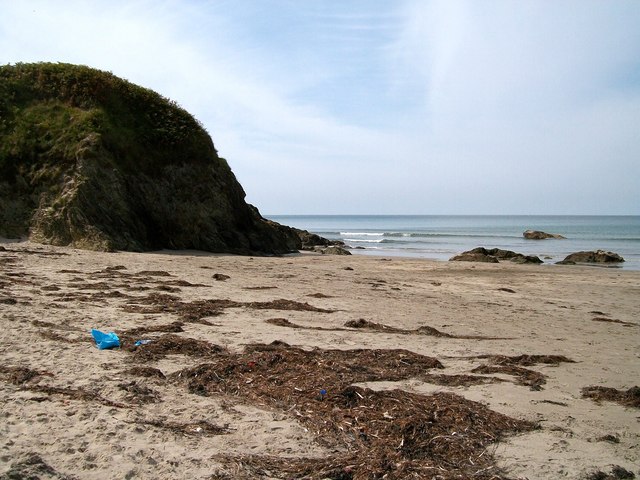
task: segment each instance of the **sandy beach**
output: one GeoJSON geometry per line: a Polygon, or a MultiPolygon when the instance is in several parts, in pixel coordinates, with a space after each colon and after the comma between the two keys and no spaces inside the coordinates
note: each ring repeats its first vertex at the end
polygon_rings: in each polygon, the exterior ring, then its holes
{"type": "Polygon", "coordinates": [[[397,258],[303,254],[276,258],[212,255],[194,251],[142,253],[100,253],[5,240],[0,256],[0,478],[153,478],[157,479],[328,478],[442,478],[585,479],[599,471],[618,479],[624,469],[640,476],[640,408],[632,387],[640,384],[640,272],[607,268],[442,262],[397,258]],[[98,350],[90,329],[118,333],[123,348],[98,350]],[[609,387],[617,392],[587,387],[609,387]]]}

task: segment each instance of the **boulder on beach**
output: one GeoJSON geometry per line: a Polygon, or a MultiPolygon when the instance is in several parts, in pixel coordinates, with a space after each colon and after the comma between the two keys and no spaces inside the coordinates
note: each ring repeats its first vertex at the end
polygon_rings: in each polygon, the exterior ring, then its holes
{"type": "Polygon", "coordinates": [[[336,245],[332,245],[324,248],[321,248],[320,251],[322,254],[337,255],[351,255],[351,252],[345,248],[336,245]]]}
{"type": "Polygon", "coordinates": [[[497,263],[501,260],[508,260],[515,263],[526,264],[537,264],[544,263],[536,256],[531,256],[518,253],[508,250],[504,250],[496,248],[488,249],[482,247],[478,247],[451,258],[450,261],[469,261],[480,262],[497,263]]]}
{"type": "Polygon", "coordinates": [[[493,256],[481,253],[464,252],[451,258],[450,257],[450,261],[457,261],[476,262],[495,263],[499,263],[498,259],[493,256]]]}
{"type": "Polygon", "coordinates": [[[102,71],[70,64],[40,63],[0,66],[0,236],[15,238],[26,237],[35,242],[104,251],[119,250],[142,251],[166,248],[249,254],[280,254],[295,250],[300,243],[297,234],[290,229],[265,220],[255,208],[245,202],[245,193],[225,159],[219,156],[208,133],[194,117],[175,103],[154,92],[102,71]]]}
{"type": "Polygon", "coordinates": [[[602,264],[621,263],[625,261],[623,257],[613,252],[601,250],[595,251],[582,251],[573,253],[569,255],[563,260],[556,264],[571,265],[581,263],[602,264]]]}
{"type": "Polygon", "coordinates": [[[542,231],[532,230],[526,230],[523,234],[524,238],[529,239],[537,240],[546,239],[565,239],[567,238],[559,234],[547,233],[542,231]]]}

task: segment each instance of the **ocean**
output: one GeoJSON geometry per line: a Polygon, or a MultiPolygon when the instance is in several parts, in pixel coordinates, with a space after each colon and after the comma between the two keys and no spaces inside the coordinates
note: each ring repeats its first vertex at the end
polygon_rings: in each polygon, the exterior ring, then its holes
{"type": "Polygon", "coordinates": [[[329,239],[344,241],[354,255],[374,255],[422,258],[445,261],[457,254],[481,246],[491,249],[495,247],[529,255],[537,255],[547,264],[552,264],[565,258],[568,254],[579,251],[600,249],[619,253],[626,261],[618,268],[640,270],[640,216],[494,216],[404,215],[271,215],[267,217],[285,225],[307,230],[329,239]],[[522,234],[529,229],[564,235],[567,239],[526,240],[522,234]]]}

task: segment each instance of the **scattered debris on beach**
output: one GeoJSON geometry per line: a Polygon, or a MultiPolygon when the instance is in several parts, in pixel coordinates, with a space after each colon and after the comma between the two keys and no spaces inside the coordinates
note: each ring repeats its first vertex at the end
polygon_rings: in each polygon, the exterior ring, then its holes
{"type": "Polygon", "coordinates": [[[412,330],[398,328],[362,319],[346,321],[343,325],[348,328],[335,327],[327,327],[305,326],[294,323],[284,318],[274,318],[265,320],[265,322],[277,326],[298,329],[332,331],[353,331],[353,329],[375,333],[384,333],[406,335],[425,335],[437,337],[461,339],[488,340],[507,340],[510,338],[500,337],[474,336],[451,335],[440,331],[433,327],[427,326],[422,326],[412,330]]]}
{"type": "Polygon", "coordinates": [[[640,387],[636,386],[632,387],[625,391],[609,387],[597,386],[590,386],[582,388],[582,397],[589,398],[597,402],[605,401],[609,401],[617,403],[621,405],[629,407],[640,408],[640,387]]]}
{"type": "Polygon", "coordinates": [[[146,425],[171,431],[177,434],[191,436],[221,435],[230,433],[229,425],[219,426],[204,420],[186,423],[172,422],[158,419],[154,420],[149,420],[139,419],[130,423],[134,423],[137,425],[146,425]]]}
{"type": "Polygon", "coordinates": [[[403,350],[306,350],[278,342],[270,345],[249,345],[242,354],[214,356],[210,362],[176,372],[169,377],[174,381],[186,386],[191,393],[202,395],[229,395],[250,403],[266,404],[292,415],[316,435],[318,442],[334,450],[336,454],[326,459],[293,459],[253,456],[229,457],[228,461],[239,462],[256,473],[265,468],[277,477],[353,479],[383,478],[394,479],[437,473],[444,479],[474,476],[481,479],[502,478],[487,447],[505,434],[534,429],[533,424],[499,414],[480,404],[447,392],[428,396],[399,390],[377,391],[353,385],[362,382],[391,381],[423,376],[428,370],[443,368],[438,360],[403,350]]]}
{"type": "Polygon", "coordinates": [[[635,323],[633,322],[629,322],[603,317],[595,317],[591,319],[593,320],[592,321],[600,322],[604,322],[620,324],[626,326],[640,326],[640,324],[635,323]]]}

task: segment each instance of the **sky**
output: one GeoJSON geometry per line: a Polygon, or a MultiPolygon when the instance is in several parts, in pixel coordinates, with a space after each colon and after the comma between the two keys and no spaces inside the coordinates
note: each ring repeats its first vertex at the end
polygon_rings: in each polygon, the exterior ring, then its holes
{"type": "Polygon", "coordinates": [[[180,104],[201,121],[247,193],[246,199],[266,215],[289,214],[640,214],[640,0],[205,0],[0,0],[0,64],[45,61],[89,65],[152,89],[180,104]]]}

